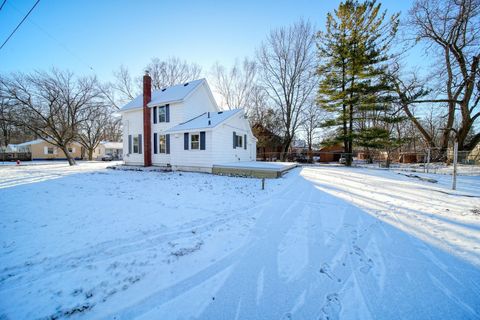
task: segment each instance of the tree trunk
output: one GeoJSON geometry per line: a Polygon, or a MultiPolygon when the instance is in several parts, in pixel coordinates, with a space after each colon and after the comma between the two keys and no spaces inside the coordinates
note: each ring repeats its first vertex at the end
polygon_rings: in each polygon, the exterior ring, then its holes
{"type": "Polygon", "coordinates": [[[348,142],[347,147],[346,163],[345,164],[350,167],[352,164],[353,144],[353,105],[349,105],[349,125],[347,139],[348,142]]]}
{"type": "Polygon", "coordinates": [[[284,143],[282,147],[281,158],[280,156],[281,160],[282,161],[286,161],[288,156],[289,143],[284,143]]]}
{"type": "Polygon", "coordinates": [[[76,162],[74,158],[68,151],[68,148],[65,146],[61,146],[60,148],[64,153],[66,156],[68,162],[70,166],[72,166],[76,164],[76,162]]]}
{"type": "Polygon", "coordinates": [[[282,145],[281,160],[282,161],[286,161],[287,157],[288,157],[288,153],[289,149],[292,139],[290,136],[291,135],[287,133],[283,143],[282,145]]]}
{"type": "Polygon", "coordinates": [[[91,161],[93,160],[93,156],[94,150],[93,148],[89,148],[88,151],[88,160],[91,161]]]}
{"type": "Polygon", "coordinates": [[[7,147],[10,142],[9,139],[10,141],[10,135],[8,131],[8,129],[3,129],[2,132],[3,130],[4,144],[5,148],[7,147]]]}

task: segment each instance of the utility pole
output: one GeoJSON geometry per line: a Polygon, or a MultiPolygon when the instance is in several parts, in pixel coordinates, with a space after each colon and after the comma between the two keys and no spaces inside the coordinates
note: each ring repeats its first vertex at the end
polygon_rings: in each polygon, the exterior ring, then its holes
{"type": "MultiPolygon", "coordinates": [[[[453,159],[453,164],[452,183],[452,190],[456,190],[457,175],[457,171],[458,151],[458,132],[456,129],[452,128],[445,128],[440,130],[451,131],[455,134],[454,142],[453,159]]],[[[447,153],[447,158],[448,156],[448,151],[447,153]]]]}

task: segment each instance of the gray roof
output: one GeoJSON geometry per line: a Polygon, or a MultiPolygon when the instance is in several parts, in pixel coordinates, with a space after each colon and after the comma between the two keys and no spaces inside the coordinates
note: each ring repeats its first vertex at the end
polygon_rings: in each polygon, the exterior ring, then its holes
{"type": "Polygon", "coordinates": [[[200,129],[206,129],[213,128],[222,123],[236,114],[242,111],[242,109],[235,109],[231,110],[216,112],[206,112],[196,117],[169,129],[165,132],[171,132],[188,131],[200,129]]]}
{"type": "MultiPolygon", "coordinates": [[[[182,101],[184,99],[205,81],[205,79],[200,79],[177,85],[165,88],[160,90],[156,90],[152,91],[152,97],[151,102],[147,103],[149,107],[157,105],[162,105],[170,103],[182,101]]],[[[138,96],[134,99],[125,105],[120,109],[120,112],[144,107],[143,106],[143,94],[138,96]]]]}

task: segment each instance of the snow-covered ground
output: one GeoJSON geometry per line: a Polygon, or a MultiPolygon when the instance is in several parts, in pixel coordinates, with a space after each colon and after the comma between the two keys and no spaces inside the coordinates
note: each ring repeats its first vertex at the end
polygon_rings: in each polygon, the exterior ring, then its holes
{"type": "MultiPolygon", "coordinates": [[[[384,162],[379,162],[371,164],[368,164],[363,161],[355,161],[354,166],[358,167],[374,169],[391,170],[403,171],[418,172],[427,172],[431,174],[436,174],[451,175],[453,171],[453,164],[446,165],[446,163],[440,162],[426,164],[424,163],[392,163],[389,169],[384,168],[384,162]]],[[[459,163],[457,166],[457,175],[480,175],[480,165],[476,164],[468,164],[459,163]]]]}
{"type": "Polygon", "coordinates": [[[0,168],[0,319],[191,319],[480,319],[480,176],[460,176],[456,193],[449,190],[449,176],[429,174],[439,183],[432,183],[389,171],[336,167],[308,167],[294,169],[281,179],[267,181],[266,190],[261,190],[260,180],[189,173],[138,172],[107,170],[108,163],[84,163],[71,168],[64,164],[0,168]]]}
{"type": "Polygon", "coordinates": [[[236,162],[228,163],[214,164],[215,167],[234,168],[254,169],[281,170],[292,168],[297,166],[297,163],[293,162],[273,162],[253,161],[245,161],[241,162],[236,162]]]}

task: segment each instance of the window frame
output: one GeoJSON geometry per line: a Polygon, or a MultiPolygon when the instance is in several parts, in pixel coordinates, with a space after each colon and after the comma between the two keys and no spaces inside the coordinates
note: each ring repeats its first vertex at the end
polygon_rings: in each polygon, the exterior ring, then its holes
{"type": "Polygon", "coordinates": [[[139,154],[139,137],[138,135],[134,135],[132,140],[132,153],[135,154],[139,154]]]}
{"type": "Polygon", "coordinates": [[[158,109],[158,123],[166,123],[167,117],[167,115],[166,106],[159,106],[158,109]],[[162,119],[162,115],[163,117],[163,122],[162,119]]]}
{"type": "Polygon", "coordinates": [[[158,145],[159,143],[159,148],[158,153],[161,154],[166,154],[166,135],[164,135],[160,134],[158,140],[159,140],[158,145]],[[163,146],[162,143],[162,139],[163,141],[163,146]]]}
{"type": "Polygon", "coordinates": [[[200,134],[199,132],[197,133],[190,133],[190,150],[200,150],[200,134]],[[195,136],[196,137],[196,141],[193,141],[193,137],[195,136]],[[196,148],[194,148],[194,143],[196,143],[196,148]]]}
{"type": "Polygon", "coordinates": [[[241,135],[236,135],[236,147],[243,148],[243,136],[241,135]]]}
{"type": "Polygon", "coordinates": [[[52,155],[56,153],[53,152],[55,152],[54,147],[47,147],[47,153],[48,155],[52,155]]]}

